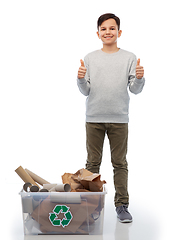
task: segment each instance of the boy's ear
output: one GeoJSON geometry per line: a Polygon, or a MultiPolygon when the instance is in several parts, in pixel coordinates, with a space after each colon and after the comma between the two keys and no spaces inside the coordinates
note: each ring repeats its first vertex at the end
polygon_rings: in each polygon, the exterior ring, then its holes
{"type": "Polygon", "coordinates": [[[99,39],[100,39],[100,36],[98,31],[96,32],[99,39]]]}
{"type": "Polygon", "coordinates": [[[119,30],[118,35],[118,39],[121,35],[122,33],[122,30],[119,30]]]}

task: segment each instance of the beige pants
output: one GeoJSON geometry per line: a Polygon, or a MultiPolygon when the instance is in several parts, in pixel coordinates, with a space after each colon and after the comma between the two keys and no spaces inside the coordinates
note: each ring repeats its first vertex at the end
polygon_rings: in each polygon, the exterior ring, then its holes
{"type": "Polygon", "coordinates": [[[127,205],[128,207],[129,201],[129,197],[127,189],[128,176],[128,172],[126,156],[127,152],[128,128],[128,123],[86,123],[86,136],[87,156],[86,169],[94,173],[99,173],[102,157],[104,139],[106,133],[109,139],[111,155],[111,160],[113,167],[114,178],[115,194],[115,206],[127,205]]]}

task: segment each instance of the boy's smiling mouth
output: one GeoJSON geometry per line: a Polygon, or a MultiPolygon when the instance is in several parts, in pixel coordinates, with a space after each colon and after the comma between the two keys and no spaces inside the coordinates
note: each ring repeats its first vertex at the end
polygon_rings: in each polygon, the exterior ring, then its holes
{"type": "Polygon", "coordinates": [[[109,39],[113,37],[114,36],[106,36],[103,38],[109,39]]]}

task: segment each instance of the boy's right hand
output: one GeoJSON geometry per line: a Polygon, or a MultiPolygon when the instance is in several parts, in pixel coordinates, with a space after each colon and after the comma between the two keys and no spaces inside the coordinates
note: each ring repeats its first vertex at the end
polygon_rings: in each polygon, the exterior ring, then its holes
{"type": "Polygon", "coordinates": [[[80,63],[81,61],[81,66],[79,67],[78,74],[78,79],[84,78],[87,70],[84,64],[84,62],[81,58],[80,63]]]}

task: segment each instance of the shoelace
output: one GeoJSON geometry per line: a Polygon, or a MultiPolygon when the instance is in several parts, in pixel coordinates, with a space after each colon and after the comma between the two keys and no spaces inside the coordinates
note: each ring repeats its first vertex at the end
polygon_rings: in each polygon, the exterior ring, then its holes
{"type": "Polygon", "coordinates": [[[119,213],[123,212],[128,213],[127,207],[124,205],[122,207],[121,205],[118,209],[118,213],[119,213]]]}

